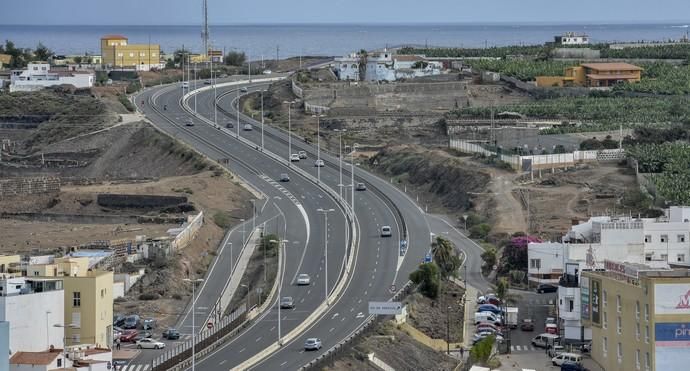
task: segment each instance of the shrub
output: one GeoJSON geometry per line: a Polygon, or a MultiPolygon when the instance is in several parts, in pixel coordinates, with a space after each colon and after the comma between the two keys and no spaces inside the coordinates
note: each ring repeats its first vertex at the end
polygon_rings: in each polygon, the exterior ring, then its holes
{"type": "Polygon", "coordinates": [[[419,286],[420,292],[424,295],[432,299],[437,298],[440,288],[440,274],[438,266],[432,262],[430,263],[425,263],[420,265],[418,269],[410,274],[410,280],[414,283],[419,286]]]}
{"type": "Polygon", "coordinates": [[[491,226],[489,224],[485,223],[480,223],[482,224],[475,225],[470,228],[469,227],[470,236],[471,238],[484,239],[486,238],[491,230],[491,226]]]}
{"type": "Polygon", "coordinates": [[[146,300],[144,301],[152,300],[156,300],[160,298],[160,297],[158,294],[154,293],[145,293],[138,296],[139,300],[146,300]]]}
{"type": "Polygon", "coordinates": [[[217,211],[213,216],[213,220],[216,225],[224,229],[226,229],[230,227],[231,223],[231,219],[228,213],[227,212],[217,211]]]}

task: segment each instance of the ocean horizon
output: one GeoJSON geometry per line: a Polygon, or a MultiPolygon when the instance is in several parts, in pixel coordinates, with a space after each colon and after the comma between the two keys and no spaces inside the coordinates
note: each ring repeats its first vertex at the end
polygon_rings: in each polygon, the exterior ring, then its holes
{"type": "MultiPolygon", "coordinates": [[[[686,35],[690,27],[687,21],[670,23],[581,23],[573,22],[568,24],[524,23],[389,23],[380,24],[360,23],[291,23],[210,25],[211,44],[220,49],[244,51],[253,60],[258,60],[262,57],[269,59],[291,57],[300,55],[327,56],[341,55],[362,49],[375,49],[405,45],[421,45],[445,47],[489,47],[496,46],[542,44],[566,32],[587,33],[594,42],[624,42],[676,40],[686,35]]],[[[32,48],[41,42],[58,54],[100,54],[100,37],[107,34],[121,34],[129,38],[130,43],[158,43],[166,54],[183,47],[196,52],[201,50],[201,27],[197,25],[171,25],[149,26],[125,25],[0,25],[0,40],[12,40],[17,47],[32,48]]]]}

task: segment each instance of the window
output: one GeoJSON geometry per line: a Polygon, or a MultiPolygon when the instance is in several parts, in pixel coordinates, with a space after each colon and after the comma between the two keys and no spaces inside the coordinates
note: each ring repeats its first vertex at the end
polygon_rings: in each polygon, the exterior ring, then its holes
{"type": "Polygon", "coordinates": [[[640,339],[640,325],[638,322],[636,325],[636,340],[639,341],[640,339]]]}
{"type": "Polygon", "coordinates": [[[119,57],[123,57],[123,53],[117,53],[118,58],[119,57]]]}
{"type": "Polygon", "coordinates": [[[134,53],[132,52],[130,52],[129,55],[129,57],[134,57],[134,53]]]}
{"type": "Polygon", "coordinates": [[[81,305],[81,297],[80,292],[73,292],[73,307],[80,307],[81,305]]]}
{"type": "Polygon", "coordinates": [[[661,235],[660,238],[660,242],[664,243],[668,242],[668,235],[661,235]]]}
{"type": "Polygon", "coordinates": [[[661,254],[661,261],[668,261],[668,255],[666,254],[661,254]]]}
{"type": "Polygon", "coordinates": [[[677,242],[681,243],[685,242],[685,236],[684,234],[680,234],[678,235],[677,236],[677,242]]]}
{"type": "Polygon", "coordinates": [[[616,323],[617,327],[617,333],[620,334],[622,333],[622,328],[621,317],[619,316],[618,315],[616,323]]]}
{"type": "Polygon", "coordinates": [[[617,295],[616,300],[617,312],[620,313],[621,311],[621,296],[619,295],[617,295]]]}
{"type": "Polygon", "coordinates": [[[619,341],[619,343],[617,343],[617,358],[619,363],[622,362],[622,345],[619,341]]]}
{"type": "Polygon", "coordinates": [[[644,312],[645,321],[649,321],[649,304],[645,304],[645,314],[644,312]]]}
{"type": "Polygon", "coordinates": [[[645,357],[645,369],[648,370],[650,369],[650,361],[649,352],[646,352],[645,357]]]}
{"type": "Polygon", "coordinates": [[[530,259],[530,268],[535,269],[540,269],[540,259],[530,259]]]}
{"type": "Polygon", "coordinates": [[[80,342],[80,334],[78,333],[76,333],[72,335],[72,344],[79,344],[80,342]]]}
{"type": "Polygon", "coordinates": [[[607,343],[607,337],[604,337],[603,339],[602,346],[603,356],[606,357],[607,355],[608,348],[607,343]]]}
{"type": "Polygon", "coordinates": [[[602,326],[605,330],[607,328],[607,324],[608,320],[607,317],[607,313],[605,310],[603,313],[603,317],[602,326]]]}
{"type": "Polygon", "coordinates": [[[636,301],[636,319],[638,319],[639,321],[640,315],[640,305],[639,301],[636,301]]]}
{"type": "Polygon", "coordinates": [[[651,235],[645,235],[644,238],[644,242],[646,243],[650,243],[651,241],[651,235]]]}
{"type": "Polygon", "coordinates": [[[141,57],[145,57],[146,55],[146,53],[144,52],[140,52],[139,56],[141,57]]]}
{"type": "Polygon", "coordinates": [[[637,348],[635,357],[636,365],[636,369],[640,370],[640,350],[638,349],[637,348]]]}
{"type": "Polygon", "coordinates": [[[603,302],[603,307],[606,308],[607,306],[607,291],[605,290],[603,290],[602,300],[603,302]]]}
{"type": "Polygon", "coordinates": [[[62,358],[58,358],[57,361],[57,367],[60,368],[62,367],[62,358]]]}
{"type": "Polygon", "coordinates": [[[649,343],[649,326],[645,326],[645,343],[649,343]]]}
{"type": "Polygon", "coordinates": [[[645,254],[645,260],[647,261],[651,261],[652,259],[652,254],[645,254]]]}
{"type": "Polygon", "coordinates": [[[685,254],[678,254],[677,257],[677,262],[684,262],[685,260],[685,254]]]}
{"type": "Polygon", "coordinates": [[[101,289],[100,294],[101,298],[104,298],[105,296],[106,289],[105,291],[105,289],[101,289]]]}

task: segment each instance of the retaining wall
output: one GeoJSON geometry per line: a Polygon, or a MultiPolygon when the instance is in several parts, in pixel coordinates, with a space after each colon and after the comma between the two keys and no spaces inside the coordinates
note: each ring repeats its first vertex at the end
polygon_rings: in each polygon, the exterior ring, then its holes
{"type": "Polygon", "coordinates": [[[20,195],[38,194],[45,193],[56,193],[60,191],[60,178],[56,177],[38,177],[34,178],[13,178],[0,180],[0,197],[8,197],[20,195]]]}

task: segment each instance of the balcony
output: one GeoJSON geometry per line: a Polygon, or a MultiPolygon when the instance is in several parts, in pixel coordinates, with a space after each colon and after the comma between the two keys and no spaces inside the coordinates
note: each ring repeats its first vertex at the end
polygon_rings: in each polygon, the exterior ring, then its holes
{"type": "Polygon", "coordinates": [[[564,274],[560,277],[559,282],[559,286],[567,287],[572,288],[577,288],[579,287],[579,283],[578,276],[576,275],[568,274],[564,274]]]}

